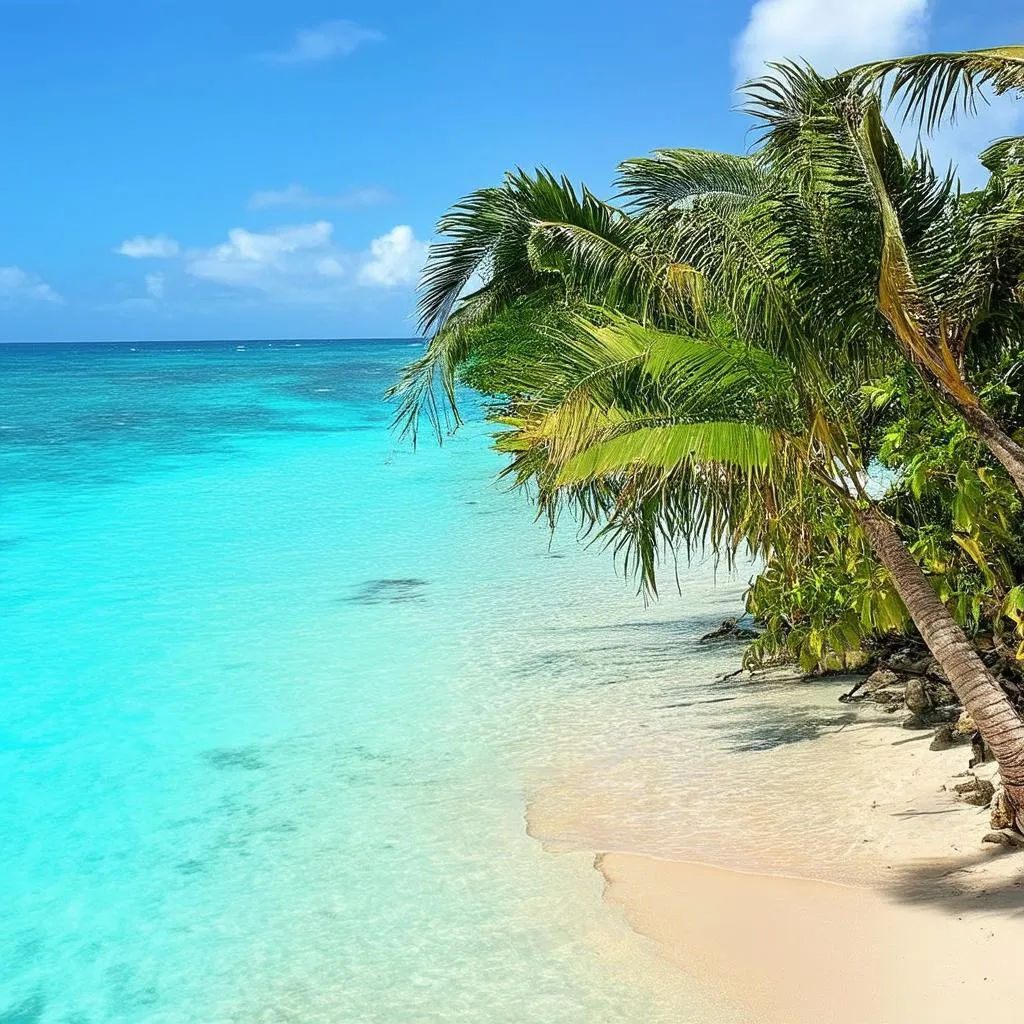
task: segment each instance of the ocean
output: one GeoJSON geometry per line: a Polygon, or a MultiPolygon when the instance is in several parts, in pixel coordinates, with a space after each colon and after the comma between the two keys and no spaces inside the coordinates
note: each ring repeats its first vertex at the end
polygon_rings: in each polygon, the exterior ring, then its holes
{"type": "Polygon", "coordinates": [[[606,903],[586,835],[565,843],[531,835],[526,814],[540,793],[572,805],[575,770],[608,781],[620,809],[645,802],[639,745],[656,734],[659,765],[687,763],[673,735],[682,701],[737,665],[738,650],[698,648],[696,638],[739,610],[746,576],[728,576],[705,561],[679,568],[682,593],[646,605],[606,551],[582,545],[568,523],[552,538],[523,495],[502,484],[478,402],[466,395],[467,426],[439,447],[425,438],[416,451],[392,435],[383,391],[419,343],[400,341],[0,345],[0,1020],[1,1024],[424,1022],[700,1022],[725,1019],[606,903]]]}

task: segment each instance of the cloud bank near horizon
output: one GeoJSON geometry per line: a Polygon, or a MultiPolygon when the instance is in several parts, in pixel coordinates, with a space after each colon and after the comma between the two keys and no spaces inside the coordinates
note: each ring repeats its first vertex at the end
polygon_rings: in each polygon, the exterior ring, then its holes
{"type": "MultiPolygon", "coordinates": [[[[366,250],[359,252],[348,251],[334,241],[334,224],[326,220],[279,226],[258,232],[239,227],[228,230],[227,240],[212,246],[185,246],[167,235],[137,236],[124,240],[114,251],[132,259],[165,261],[168,268],[178,267],[188,277],[240,292],[259,292],[272,299],[287,301],[333,302],[354,289],[392,289],[415,285],[427,253],[427,243],[418,239],[410,225],[398,225],[371,240],[366,250]]],[[[164,296],[168,274],[166,270],[147,275],[145,282],[148,296],[159,299],[164,296]]]]}

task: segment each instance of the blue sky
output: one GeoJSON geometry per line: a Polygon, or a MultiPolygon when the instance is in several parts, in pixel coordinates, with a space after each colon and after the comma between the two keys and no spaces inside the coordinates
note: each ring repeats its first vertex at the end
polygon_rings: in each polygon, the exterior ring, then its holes
{"type": "MultiPolygon", "coordinates": [[[[744,118],[733,111],[735,82],[770,58],[804,55],[825,67],[916,49],[961,48],[1024,41],[1024,8],[1014,0],[643,0],[629,5],[608,2],[422,3],[229,2],[225,0],[0,0],[0,78],[4,155],[0,170],[0,340],[163,339],[388,336],[412,335],[416,276],[438,215],[466,191],[497,181],[507,167],[545,165],[608,193],[617,161],[659,146],[683,145],[742,150],[748,142],[744,118]]],[[[957,136],[936,141],[941,157],[962,159],[966,178],[978,173],[970,157],[988,140],[1020,125],[1015,107],[1004,104],[987,111],[957,136]]]]}

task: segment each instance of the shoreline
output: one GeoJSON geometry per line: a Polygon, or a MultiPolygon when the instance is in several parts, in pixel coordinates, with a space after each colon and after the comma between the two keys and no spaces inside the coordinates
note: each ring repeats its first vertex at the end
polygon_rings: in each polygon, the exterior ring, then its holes
{"type": "MultiPolygon", "coordinates": [[[[960,802],[952,788],[967,767],[970,746],[928,751],[931,732],[906,731],[876,709],[863,707],[843,726],[795,743],[718,757],[710,766],[724,788],[718,799],[700,801],[701,831],[666,837],[676,823],[666,804],[635,829],[636,807],[604,799],[594,775],[586,772],[534,795],[527,813],[528,831],[550,851],[589,848],[605,883],[604,900],[709,997],[722,1000],[760,1024],[912,1024],[923,1019],[942,1024],[979,1012],[1016,973],[1016,949],[1024,939],[1024,853],[984,843],[990,811],[960,802]],[[735,784],[741,768],[746,769],[746,790],[735,784]]],[[[744,694],[755,708],[774,708],[756,682],[744,694]]],[[[658,778],[637,778],[637,792],[658,787],[658,778]]],[[[832,687],[825,687],[819,710],[827,717],[832,687]]],[[[979,778],[990,778],[996,769],[990,762],[976,769],[979,778]]]]}

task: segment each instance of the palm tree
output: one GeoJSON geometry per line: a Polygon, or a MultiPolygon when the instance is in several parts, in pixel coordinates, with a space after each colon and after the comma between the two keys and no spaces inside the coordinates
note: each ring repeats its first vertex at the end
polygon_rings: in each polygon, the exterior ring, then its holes
{"type": "Polygon", "coordinates": [[[996,172],[981,194],[960,196],[951,174],[937,175],[923,150],[906,159],[881,117],[879,96],[856,88],[850,75],[824,79],[808,67],[780,63],[774,75],[751,84],[749,109],[763,127],[763,147],[750,158],[688,150],[659,151],[651,158],[626,161],[621,171],[622,192],[661,245],[706,274],[731,300],[745,331],[773,349],[791,344],[790,335],[797,329],[796,348],[857,360],[886,358],[885,349],[895,347],[918,368],[924,381],[967,420],[1024,495],[1024,448],[996,421],[970,385],[968,367],[979,351],[1015,342],[1024,326],[1024,308],[1017,284],[1024,273],[1024,189],[1019,172],[1024,146],[998,145],[984,155],[996,172]]]}
{"type": "MultiPolygon", "coordinates": [[[[842,504],[888,572],[918,629],[998,759],[1009,803],[1024,809],[1024,724],[912,557],[890,519],[867,493],[863,451],[849,418],[850,390],[906,352],[944,391],[968,388],[952,348],[947,321],[957,293],[939,258],[943,245],[963,237],[965,217],[951,214],[952,181],[934,173],[923,153],[907,161],[865,101],[846,114],[850,83],[818,102],[828,83],[808,72],[805,87],[762,97],[769,138],[751,158],[676,149],[623,165],[622,184],[631,217],[548,175],[517,175],[462,202],[440,226],[453,237],[430,253],[421,306],[424,327],[437,330],[424,357],[410,367],[392,392],[402,399],[400,423],[410,429],[423,409],[437,422],[434,389],[438,373],[450,406],[456,368],[469,356],[467,323],[479,322],[527,294],[563,304],[599,303],[598,319],[614,326],[583,330],[598,346],[568,342],[573,330],[553,338],[552,358],[519,368],[509,433],[498,446],[514,456],[510,472],[536,485],[541,507],[553,520],[569,504],[651,583],[660,543],[710,544],[729,555],[741,541],[761,550],[786,542],[782,511],[806,508],[797,497],[808,486],[842,504]],[[713,331],[715,311],[744,340],[723,345],[713,331]],[[469,277],[483,271],[488,280],[479,290],[461,298],[469,277]],[[656,342],[635,333],[653,326],[673,331],[656,342]],[[623,311],[640,323],[626,329],[613,323],[623,311]]],[[[976,272],[964,303],[983,291],[976,272]]],[[[1003,322],[992,316],[987,323],[997,343],[1003,322]]]]}
{"type": "Polygon", "coordinates": [[[425,353],[406,368],[388,395],[399,400],[396,425],[415,440],[421,415],[427,415],[439,439],[445,426],[458,426],[459,418],[454,392],[457,368],[471,357],[474,327],[494,318],[524,297],[532,297],[540,307],[564,306],[570,301],[603,301],[638,313],[671,320],[672,311],[681,309],[693,276],[650,248],[650,244],[627,215],[600,200],[584,187],[577,191],[569,181],[541,169],[531,174],[521,170],[508,173],[500,186],[482,189],[460,200],[439,222],[436,230],[448,240],[432,245],[422,277],[419,308],[421,332],[431,336],[425,353]]]}
{"type": "Polygon", "coordinates": [[[562,335],[556,358],[539,367],[531,392],[503,422],[512,429],[498,440],[498,448],[514,456],[509,470],[520,483],[533,482],[541,508],[555,521],[560,506],[571,506],[590,529],[598,525],[637,571],[652,584],[659,547],[666,544],[703,545],[730,556],[742,543],[766,555],[780,539],[782,525],[813,489],[840,503],[886,570],[917,628],[997,758],[1008,804],[1014,808],[1017,826],[1024,830],[1024,722],[936,593],[887,515],[866,491],[855,428],[844,408],[849,381],[808,380],[806,369],[738,340],[729,330],[698,338],[667,334],[606,314],[611,323],[599,326],[577,319],[574,332],[562,335]]]}

